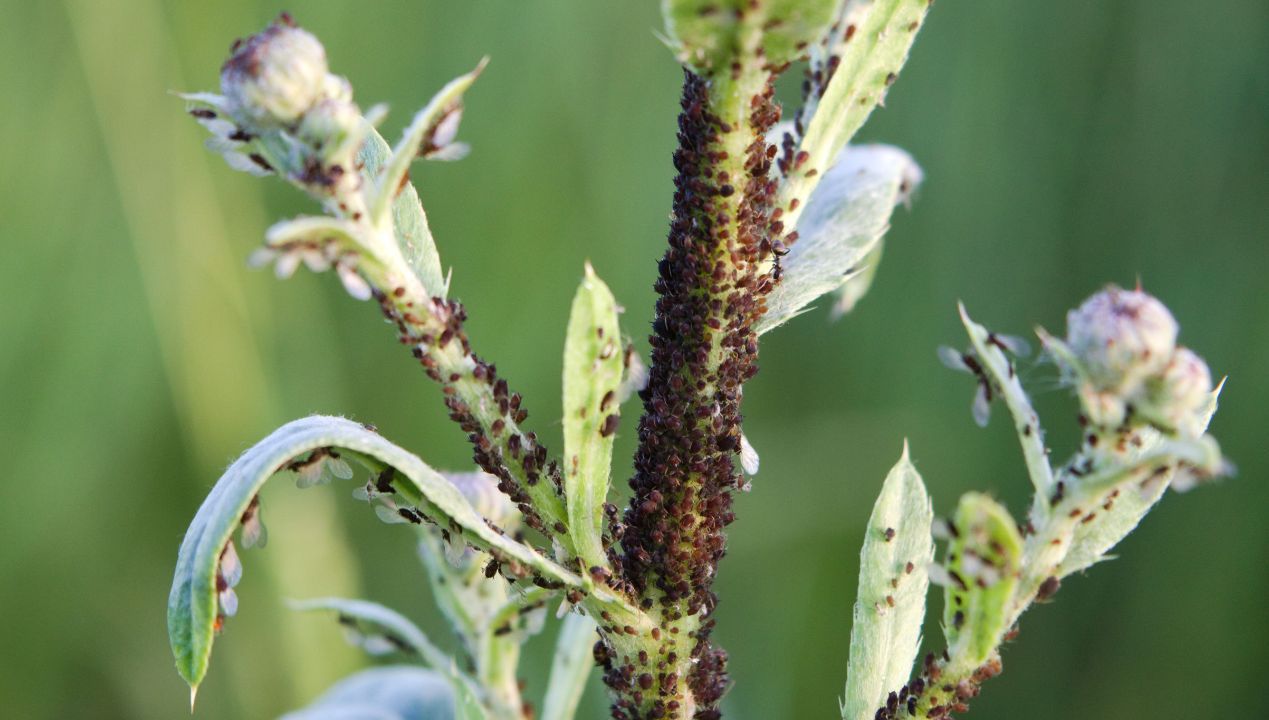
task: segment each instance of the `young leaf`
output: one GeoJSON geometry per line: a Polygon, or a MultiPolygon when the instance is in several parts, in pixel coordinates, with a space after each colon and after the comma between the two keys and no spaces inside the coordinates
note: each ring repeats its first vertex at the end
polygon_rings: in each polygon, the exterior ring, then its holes
{"type": "Polygon", "coordinates": [[[834,35],[826,38],[832,56],[838,59],[835,63],[825,62],[822,71],[829,78],[826,85],[809,99],[800,118],[804,131],[798,151],[807,153],[803,162],[791,170],[782,188],[780,205],[786,206],[791,198],[805,198],[818,181],[817,173],[821,174],[863,124],[873,109],[883,102],[886,92],[906,61],[909,49],[930,5],[929,0],[846,0],[839,13],[834,35]]]}
{"type": "Polygon", "coordinates": [[[868,253],[860,263],[861,269],[844,283],[836,293],[836,299],[831,310],[831,319],[835,320],[851,312],[871,288],[881,261],[885,244],[883,239],[868,253]]]}
{"type": "Polygon", "coordinates": [[[667,32],[680,60],[699,74],[709,75],[718,70],[728,68],[738,50],[752,43],[760,43],[764,60],[774,66],[796,60],[813,40],[820,36],[827,27],[840,0],[766,0],[762,3],[745,0],[663,0],[662,5],[667,32]]]}
{"type": "Polygon", "coordinates": [[[966,493],[961,499],[954,518],[949,525],[950,540],[947,552],[945,599],[943,623],[949,651],[955,662],[974,668],[986,661],[996,649],[1007,630],[1009,605],[1018,582],[1023,541],[1013,519],[1004,507],[989,497],[979,493],[966,493]]]}
{"type": "Polygon", "coordinates": [[[353,718],[387,720],[450,720],[456,717],[455,694],[448,680],[437,672],[410,666],[384,666],[363,671],[340,680],[309,706],[282,716],[281,720],[349,720],[353,718]]]}
{"type": "MultiPolygon", "coordinates": [[[[1121,492],[1109,508],[1103,506],[1096,521],[1077,525],[1069,549],[1056,571],[1056,576],[1060,578],[1087,568],[1110,557],[1107,553],[1134,529],[1159,500],[1170,485],[1174,472],[1170,471],[1165,477],[1126,492],[1121,492]]],[[[1143,444],[1136,454],[1143,455],[1152,452],[1164,440],[1158,431],[1143,431],[1143,444]]],[[[1216,408],[1222,387],[1217,387],[1211,394],[1206,411],[1200,419],[1199,431],[1205,431],[1216,408]]]]}
{"type": "Polygon", "coordinates": [[[820,296],[837,290],[864,270],[865,260],[879,244],[888,227],[893,210],[921,180],[921,170],[907,153],[897,148],[883,145],[861,145],[846,148],[811,197],[797,225],[798,239],[786,256],[780,259],[781,279],[767,298],[767,311],[755,326],[759,333],[765,333],[804,311],[808,305],[820,296]]]}
{"type": "Polygon", "coordinates": [[[888,475],[869,519],[861,555],[858,593],[854,609],[847,679],[841,710],[843,720],[871,720],[877,708],[884,704],[886,693],[902,685],[909,676],[918,651],[928,583],[927,569],[933,558],[934,548],[931,532],[933,509],[921,478],[911,463],[905,442],[903,455],[888,475]]]}
{"type": "Polygon", "coordinates": [[[993,334],[970,318],[963,304],[957,308],[974,350],[974,354],[985,378],[991,384],[993,392],[1003,400],[1012,416],[1030,478],[1038,498],[1047,497],[1053,490],[1054,479],[1042,428],[1037,414],[1014,369],[1013,361],[1007,356],[1002,348],[1015,348],[1017,340],[993,334]]]}
{"type": "Polygon", "coordinates": [[[556,645],[549,682],[540,720],[570,720],[574,717],[594,662],[592,658],[593,647],[598,639],[595,622],[588,617],[573,612],[564,619],[556,645]]]}
{"type": "Polygon", "coordinates": [[[620,414],[617,393],[622,380],[623,350],[618,325],[617,305],[611,292],[588,263],[583,280],[573,300],[564,353],[563,393],[564,401],[564,480],[570,533],[578,555],[588,567],[608,567],[602,539],[604,503],[608,494],[614,435],[620,414]]]}
{"type": "Polygon", "coordinates": [[[220,561],[233,533],[255,505],[260,488],[272,475],[288,466],[295,458],[308,455],[311,463],[319,450],[329,457],[332,447],[345,459],[355,460],[375,473],[394,467],[392,489],[417,506],[418,513],[483,550],[492,550],[539,573],[544,578],[580,588],[582,578],[490,526],[453,485],[413,455],[357,423],[340,418],[313,416],[286,424],[245,453],[231,465],[206,498],[192,522],[181,545],[168,607],[169,637],[179,672],[194,689],[206,674],[216,628],[222,622],[218,583],[220,561]]]}
{"type": "MultiPolygon", "coordinates": [[[[406,262],[430,294],[443,298],[447,295],[447,287],[438,252],[423,208],[417,192],[413,185],[406,182],[392,202],[392,222],[394,234],[401,253],[406,262]]],[[[363,167],[363,182],[373,182],[391,153],[391,147],[374,128],[369,128],[365,140],[356,156],[363,167]]]]}
{"type": "MultiPolygon", "coordinates": [[[[486,65],[489,58],[483,58],[474,70],[451,81],[434,96],[424,108],[417,113],[375,180],[375,188],[369,203],[370,220],[377,225],[384,221],[393,199],[406,181],[409,167],[415,158],[426,153],[437,137],[439,133],[452,134],[449,125],[457,122],[462,106],[462,95],[475,82],[486,65]]],[[[452,138],[445,138],[444,144],[448,145],[452,138]]]]}

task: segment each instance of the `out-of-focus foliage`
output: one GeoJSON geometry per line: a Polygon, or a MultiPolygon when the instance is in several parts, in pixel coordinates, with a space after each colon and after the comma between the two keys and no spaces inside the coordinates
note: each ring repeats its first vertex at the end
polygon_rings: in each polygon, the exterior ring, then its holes
{"type": "MultiPolygon", "coordinates": [[[[933,348],[962,338],[954,302],[960,297],[995,329],[1023,335],[1033,321],[1060,328],[1063,313],[1106,281],[1143,284],[1167,303],[1216,373],[1231,376],[1213,429],[1240,476],[1161,505],[1121,547],[1114,568],[1098,566],[1027,617],[1023,642],[1005,647],[1006,674],[974,705],[973,718],[1089,718],[1269,715],[1261,688],[1269,631],[1260,608],[1269,584],[1263,422],[1269,402],[1265,227],[1269,227],[1269,13],[1255,0],[1019,4],[986,0],[936,4],[902,78],[857,140],[903,146],[926,171],[917,207],[895,215],[883,265],[867,298],[839,325],[827,326],[825,306],[763,339],[763,371],[746,390],[746,435],[762,454],[762,473],[742,499],[719,581],[718,641],[731,652],[737,686],[727,699],[728,718],[832,717],[846,662],[857,545],[898,441],[910,437],[937,509],[971,488],[987,490],[1021,516],[1031,489],[1006,422],[981,431],[965,418],[964,386],[939,368],[933,348]]],[[[0,181],[5,254],[0,270],[0,433],[11,457],[0,495],[0,692],[6,717],[175,718],[188,711],[163,630],[163,607],[181,534],[213,481],[234,456],[284,421],[318,411],[370,421],[439,467],[468,468],[468,450],[433,389],[368,306],[347,301],[337,283],[302,275],[284,283],[244,267],[271,220],[314,210],[288,188],[234,173],[201,147],[202,132],[169,92],[212,87],[229,38],[257,29],[282,9],[274,3],[7,2],[0,30],[1,136],[11,165],[0,181]]],[[[434,89],[489,54],[492,62],[466,100],[463,134],[474,150],[463,163],[421,165],[414,174],[477,347],[525,392],[531,427],[559,449],[560,358],[570,303],[587,257],[626,309],[622,324],[642,348],[669,205],[679,70],[656,38],[658,3],[395,2],[370,12],[353,3],[326,0],[291,8],[325,41],[333,63],[356,83],[361,103],[391,102],[390,138],[434,89]]],[[[268,717],[306,703],[364,662],[324,617],[287,611],[283,597],[365,596],[403,611],[440,642],[447,639],[422,582],[387,570],[410,561],[414,546],[330,491],[301,493],[277,483],[269,547],[253,554],[241,612],[218,643],[218,660],[200,694],[199,718],[268,717]]],[[[1037,397],[1048,422],[1056,457],[1073,448],[1075,403],[1058,390],[1037,397]]],[[[522,666],[535,696],[545,685],[552,639],[531,643],[522,666]]],[[[617,435],[615,485],[624,485],[634,419],[617,435]]],[[[1022,363],[1028,380],[1056,387],[1054,367],[1022,363]]],[[[594,679],[580,716],[601,718],[604,699],[594,679]]]]}

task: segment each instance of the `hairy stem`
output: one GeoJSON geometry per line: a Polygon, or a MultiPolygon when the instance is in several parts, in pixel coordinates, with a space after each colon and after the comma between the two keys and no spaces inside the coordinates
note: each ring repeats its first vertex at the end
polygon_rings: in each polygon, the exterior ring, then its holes
{"type": "Polygon", "coordinates": [[[775,274],[761,269],[783,227],[770,211],[775,190],[765,133],[779,118],[779,109],[771,101],[773,72],[759,51],[759,17],[737,34],[739,60],[709,79],[686,73],[675,163],[678,172],[668,248],[660,263],[649,384],[641,394],[645,410],[640,426],[631,504],[626,511],[620,572],[644,609],[656,618],[661,632],[641,645],[637,654],[607,657],[605,679],[617,694],[614,717],[718,717],[716,704],[726,688],[725,653],[709,643],[710,615],[717,601],[710,588],[725,547],[724,529],[733,519],[730,493],[743,484],[732,461],[740,446],[742,384],[756,373],[757,337],[751,327],[765,309],[764,298],[775,282],[775,274]]]}

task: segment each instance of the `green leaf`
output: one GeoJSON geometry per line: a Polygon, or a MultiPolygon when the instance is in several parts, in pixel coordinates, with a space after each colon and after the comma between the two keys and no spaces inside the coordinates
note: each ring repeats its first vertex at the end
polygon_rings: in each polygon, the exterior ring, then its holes
{"type": "Polygon", "coordinates": [[[795,60],[804,54],[807,46],[826,30],[841,0],[762,0],[756,3],[751,0],[663,0],[662,7],[667,33],[679,59],[698,73],[706,75],[728,67],[731,61],[742,49],[751,45],[750,37],[761,44],[764,59],[772,65],[778,65],[795,60]]]}
{"type": "Polygon", "coordinates": [[[986,661],[1000,644],[1009,624],[1009,605],[1019,580],[1023,542],[1014,520],[1003,506],[983,493],[967,493],[961,499],[954,518],[948,528],[951,537],[947,550],[945,601],[943,624],[949,650],[954,662],[966,667],[976,667],[986,661]]]}
{"type": "Polygon", "coordinates": [[[168,609],[169,637],[179,672],[194,689],[202,681],[207,669],[220,610],[217,586],[221,558],[246,513],[257,501],[257,494],[265,481],[301,456],[315,457],[313,451],[334,448],[342,460],[355,460],[375,474],[393,467],[392,481],[394,490],[415,505],[421,514],[484,551],[492,550],[537,572],[546,578],[581,588],[581,578],[490,526],[452,484],[422,461],[356,422],[339,418],[315,416],[285,424],[234,462],[213,488],[195,516],[180,547],[168,609]]]}
{"type": "Polygon", "coordinates": [[[884,239],[877,242],[873,249],[868,253],[860,263],[861,269],[850,277],[836,292],[836,299],[831,311],[831,318],[835,320],[851,312],[870,289],[876,276],[885,246],[884,239]]]}
{"type": "Polygon", "coordinates": [[[556,645],[549,682],[540,720],[570,720],[574,717],[588,678],[594,665],[592,657],[593,647],[598,638],[596,623],[588,617],[577,613],[570,613],[564,620],[556,645]]]}
{"type": "MultiPolygon", "coordinates": [[[[438,252],[423,208],[417,192],[412,184],[406,182],[391,204],[394,235],[403,258],[429,293],[444,298],[447,293],[447,287],[438,252]]],[[[376,177],[391,153],[391,148],[378,132],[370,128],[357,156],[358,161],[364,165],[363,182],[371,182],[376,177]]]]}
{"type": "MultiPolygon", "coordinates": [[[[1174,473],[1173,469],[1164,478],[1120,492],[1109,509],[1103,506],[1094,522],[1080,523],[1075,528],[1068,552],[1055,571],[1056,576],[1061,578],[1076,572],[1080,572],[1097,563],[1112,558],[1107,554],[1142,521],[1144,517],[1162,497],[1170,485],[1174,473]]],[[[1132,458],[1148,455],[1156,451],[1166,440],[1156,430],[1142,430],[1143,442],[1132,458]]],[[[1201,429],[1205,430],[1217,406],[1223,384],[1211,393],[1207,408],[1201,420],[1201,429]]]]}
{"type": "Polygon", "coordinates": [[[798,239],[781,262],[781,280],[767,297],[767,311],[755,326],[759,334],[767,332],[806,310],[807,306],[822,295],[836,291],[865,272],[870,254],[878,248],[896,204],[901,203],[921,180],[921,170],[906,152],[887,145],[863,145],[846,148],[812,195],[797,224],[798,239]]]}
{"type": "Polygon", "coordinates": [[[437,672],[410,666],[383,666],[359,672],[337,682],[308,707],[284,715],[280,720],[451,720],[456,717],[454,692],[448,680],[437,672]]]}
{"type": "Polygon", "coordinates": [[[911,463],[905,442],[903,455],[888,475],[869,519],[861,555],[858,593],[854,608],[847,679],[841,710],[843,720],[871,720],[877,708],[884,704],[887,693],[906,682],[918,652],[929,579],[927,570],[933,558],[934,548],[931,532],[933,509],[921,478],[911,463]]]}
{"type": "Polygon", "coordinates": [[[360,229],[356,223],[347,220],[326,216],[302,216],[291,219],[280,221],[269,228],[266,234],[266,244],[271,247],[282,247],[298,243],[308,243],[320,246],[324,242],[333,240],[343,245],[350,250],[364,249],[365,245],[360,229]]]}
{"type": "Polygon", "coordinates": [[[375,177],[374,191],[369,200],[369,210],[371,221],[377,225],[384,221],[392,201],[406,181],[409,167],[416,158],[425,153],[441,126],[447,121],[456,122],[462,107],[462,95],[477,79],[487,64],[489,58],[483,58],[475,69],[451,81],[434,96],[424,108],[417,113],[380,172],[375,177]]]}
{"type": "Polygon", "coordinates": [[[587,262],[584,278],[573,300],[564,352],[563,392],[564,404],[564,481],[570,532],[578,555],[588,567],[608,567],[602,539],[604,517],[603,508],[609,489],[614,434],[620,415],[618,391],[622,381],[623,349],[618,323],[617,304],[610,290],[587,262]]]}
{"type": "Polygon", "coordinates": [[[824,74],[830,70],[829,57],[837,57],[836,64],[822,94],[815,93],[804,106],[801,122],[805,130],[798,150],[807,152],[807,159],[791,172],[781,193],[784,206],[789,198],[805,197],[807,190],[818,182],[815,171],[822,173],[859,129],[875,107],[882,103],[889,87],[906,61],[908,52],[930,4],[929,0],[847,0],[838,14],[835,33],[827,37],[823,50],[817,49],[812,63],[824,74]]]}

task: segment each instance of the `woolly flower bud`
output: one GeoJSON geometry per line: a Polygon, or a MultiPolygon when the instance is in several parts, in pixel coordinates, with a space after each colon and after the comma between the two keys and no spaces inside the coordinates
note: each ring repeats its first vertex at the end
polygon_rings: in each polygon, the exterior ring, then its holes
{"type": "Polygon", "coordinates": [[[1202,358],[1186,348],[1178,348],[1159,375],[1147,380],[1145,398],[1139,408],[1140,413],[1154,424],[1190,437],[1197,437],[1205,431],[1206,413],[1212,388],[1212,380],[1209,368],[1202,358]]]}
{"type": "Polygon", "coordinates": [[[1067,344],[1082,366],[1086,381],[1091,384],[1093,390],[1124,396],[1133,395],[1145,378],[1162,370],[1173,354],[1178,328],[1173,316],[1161,302],[1140,290],[1128,291],[1112,286],[1086,300],[1079,308],[1068,313],[1067,321],[1068,331],[1067,344]]]}
{"type": "Polygon", "coordinates": [[[301,141],[315,150],[329,163],[348,162],[352,158],[335,158],[334,154],[353,149],[343,147],[347,138],[354,134],[362,120],[358,107],[350,102],[337,99],[323,99],[305,113],[296,134],[301,141]]]}
{"type": "Polygon", "coordinates": [[[233,54],[222,67],[221,76],[222,93],[227,98],[231,114],[243,124],[263,129],[293,124],[322,97],[327,82],[328,70],[324,48],[312,34],[291,25],[283,19],[237,45],[233,54]]]}

